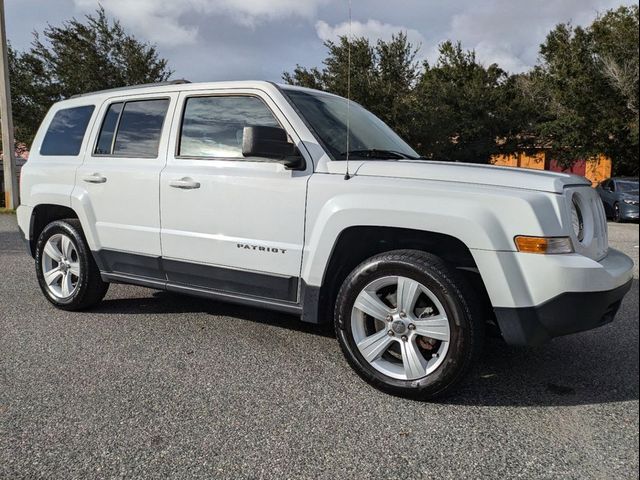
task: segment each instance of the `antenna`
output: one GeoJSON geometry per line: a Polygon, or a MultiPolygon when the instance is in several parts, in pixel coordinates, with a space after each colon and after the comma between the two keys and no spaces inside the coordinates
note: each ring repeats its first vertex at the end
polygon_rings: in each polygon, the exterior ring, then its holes
{"type": "Polygon", "coordinates": [[[347,87],[347,118],[346,141],[346,170],[344,179],[348,181],[351,177],[349,171],[350,141],[350,121],[351,99],[351,52],[352,30],[352,1],[348,0],[348,58],[347,87]]]}

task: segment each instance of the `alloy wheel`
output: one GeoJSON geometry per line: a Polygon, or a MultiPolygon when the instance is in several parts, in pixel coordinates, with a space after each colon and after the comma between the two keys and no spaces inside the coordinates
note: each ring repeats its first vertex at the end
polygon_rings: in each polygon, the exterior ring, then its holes
{"type": "Polygon", "coordinates": [[[436,370],[445,359],[449,346],[451,335],[448,317],[442,304],[431,290],[418,281],[402,276],[386,276],[375,280],[362,289],[356,298],[351,312],[351,327],[353,338],[360,353],[371,366],[380,372],[392,378],[403,380],[416,380],[424,377],[436,370]]]}
{"type": "Polygon", "coordinates": [[[72,297],[78,287],[80,275],[80,265],[78,252],[77,248],[72,239],[63,234],[54,234],[47,241],[44,247],[42,258],[42,268],[43,276],[47,289],[55,298],[63,300],[72,297]]]}

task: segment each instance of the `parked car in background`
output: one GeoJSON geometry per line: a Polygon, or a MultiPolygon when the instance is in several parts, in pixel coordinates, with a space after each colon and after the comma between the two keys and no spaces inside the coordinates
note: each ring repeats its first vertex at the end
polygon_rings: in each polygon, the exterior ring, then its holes
{"type": "Polygon", "coordinates": [[[620,177],[614,177],[601,182],[596,188],[603,202],[606,214],[608,218],[612,218],[615,222],[619,222],[631,220],[638,220],[639,216],[639,182],[638,178],[620,177]]]}

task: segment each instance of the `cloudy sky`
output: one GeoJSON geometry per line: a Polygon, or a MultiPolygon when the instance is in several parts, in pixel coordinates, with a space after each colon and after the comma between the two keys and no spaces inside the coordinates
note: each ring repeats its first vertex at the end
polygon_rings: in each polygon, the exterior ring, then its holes
{"type": "MultiPolygon", "coordinates": [[[[308,66],[319,65],[326,54],[322,42],[348,32],[348,0],[100,0],[110,15],[119,19],[128,30],[140,38],[155,43],[175,71],[174,77],[197,81],[237,79],[256,79],[279,80],[283,71],[292,69],[297,64],[308,66]]],[[[460,40],[466,48],[475,49],[480,60],[487,64],[497,62],[505,69],[514,72],[525,70],[536,63],[538,47],[549,30],[557,23],[568,22],[578,25],[589,24],[599,12],[625,4],[636,3],[626,0],[352,0],[353,20],[352,35],[388,39],[394,32],[405,31],[413,43],[421,45],[421,56],[433,60],[438,43],[448,39],[460,40]]],[[[97,9],[98,0],[5,0],[7,32],[10,43],[19,50],[29,47],[32,30],[40,31],[49,23],[55,26],[72,16],[78,18],[97,9]]]]}

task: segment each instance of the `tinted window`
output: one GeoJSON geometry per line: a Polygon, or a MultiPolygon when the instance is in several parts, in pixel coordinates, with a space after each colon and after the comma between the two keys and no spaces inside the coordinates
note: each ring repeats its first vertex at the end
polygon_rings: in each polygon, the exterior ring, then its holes
{"type": "Polygon", "coordinates": [[[618,191],[622,192],[623,193],[628,193],[630,192],[637,193],[639,189],[639,185],[637,181],[631,181],[625,180],[623,181],[619,180],[615,183],[617,183],[618,191]]]}
{"type": "Polygon", "coordinates": [[[94,106],[82,106],[73,108],[59,110],[54,116],[45,135],[40,151],[40,155],[55,155],[78,156],[88,123],[94,110],[94,106]]]}
{"type": "Polygon", "coordinates": [[[113,155],[153,157],[157,156],[162,127],[169,103],[169,99],[161,99],[157,100],[148,100],[134,101],[125,103],[120,119],[113,148],[113,155]]]}
{"type": "Polygon", "coordinates": [[[264,102],[258,98],[247,96],[221,96],[217,97],[193,97],[187,99],[183,119],[180,141],[179,156],[237,158],[242,157],[242,144],[243,130],[245,126],[264,126],[281,127],[278,123],[264,102]]]}
{"type": "Polygon", "coordinates": [[[114,135],[115,131],[122,107],[123,103],[115,103],[110,106],[104,118],[95,151],[96,154],[110,154],[112,149],[114,135]]]}

